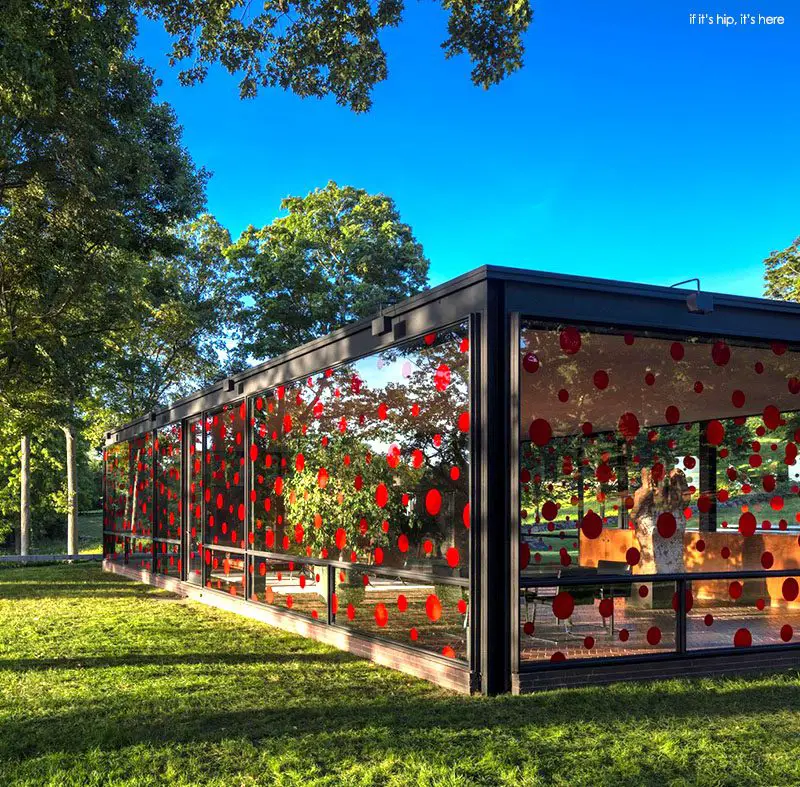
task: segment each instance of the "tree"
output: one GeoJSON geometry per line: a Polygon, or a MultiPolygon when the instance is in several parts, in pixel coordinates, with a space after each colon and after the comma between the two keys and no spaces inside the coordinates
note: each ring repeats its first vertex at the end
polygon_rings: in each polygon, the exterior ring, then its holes
{"type": "Polygon", "coordinates": [[[72,403],[85,393],[97,358],[106,350],[105,336],[130,316],[131,294],[146,274],[142,264],[156,252],[167,254],[175,244],[168,228],[196,214],[203,201],[205,174],[197,171],[180,143],[180,130],[169,105],[155,103],[156,85],[151,72],[128,54],[135,32],[135,19],[125,4],[69,0],[40,4],[11,0],[0,10],[0,72],[4,75],[0,92],[0,397],[17,410],[70,413],[72,403]]]}
{"type": "Polygon", "coordinates": [[[227,253],[238,272],[240,313],[238,319],[243,335],[240,352],[258,358],[270,357],[329,332],[353,320],[375,315],[382,305],[389,305],[426,288],[429,263],[409,226],[401,221],[393,199],[331,182],[323,189],[318,189],[303,197],[284,198],[281,208],[289,213],[260,230],[250,226],[227,253]]]}
{"type": "Polygon", "coordinates": [[[769,257],[764,260],[765,270],[765,284],[764,293],[766,297],[776,299],[800,302],[800,236],[789,247],[782,251],[773,251],[769,257]]]}
{"type": "Polygon", "coordinates": [[[176,253],[169,256],[157,256],[149,265],[147,278],[137,295],[136,318],[113,332],[109,340],[111,351],[102,362],[94,393],[95,416],[106,422],[124,422],[160,406],[224,375],[226,360],[226,339],[234,330],[234,317],[229,268],[224,252],[230,245],[230,235],[211,215],[204,215],[177,228],[174,233],[176,253]]]}
{"type": "MultiPolygon", "coordinates": [[[[248,0],[227,0],[210,4],[195,0],[138,0],[138,5],[148,17],[163,20],[166,31],[175,38],[171,52],[171,64],[188,61],[192,64],[179,73],[182,84],[193,84],[204,81],[210,65],[219,62],[232,74],[240,74],[240,96],[255,97],[260,87],[282,87],[302,97],[332,95],[338,103],[360,113],[370,109],[372,88],[387,77],[386,56],[378,36],[387,27],[397,27],[402,21],[404,8],[402,0],[363,0],[340,4],[326,0],[262,0],[260,11],[248,0]]],[[[472,82],[487,89],[522,67],[524,51],[522,37],[534,16],[529,0],[441,0],[448,14],[448,38],[441,44],[447,58],[466,53],[472,61],[472,82]]]]}

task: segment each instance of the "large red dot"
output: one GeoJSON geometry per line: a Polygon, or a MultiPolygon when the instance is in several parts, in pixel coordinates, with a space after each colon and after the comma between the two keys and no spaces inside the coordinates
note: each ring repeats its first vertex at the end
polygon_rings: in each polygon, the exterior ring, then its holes
{"type": "Polygon", "coordinates": [[[581,336],[578,330],[574,327],[568,327],[561,331],[559,339],[561,348],[564,353],[569,355],[577,353],[581,347],[581,336]]]}
{"type": "Polygon", "coordinates": [[[671,512],[662,512],[657,519],[657,529],[660,536],[665,539],[670,538],[674,535],[677,529],[677,525],[675,517],[671,512]]]}
{"type": "Polygon", "coordinates": [[[796,600],[800,591],[797,580],[793,577],[789,577],[782,583],[782,594],[784,599],[789,602],[796,600]]]}
{"type": "Polygon", "coordinates": [[[597,370],[593,376],[593,382],[596,388],[603,390],[607,388],[609,384],[609,377],[608,373],[604,370],[597,370]]]}
{"type": "Polygon", "coordinates": [[[655,646],[659,644],[662,637],[662,633],[659,627],[653,626],[648,629],[646,636],[648,642],[651,646],[655,646]]]}
{"type": "Polygon", "coordinates": [[[708,443],[712,445],[720,445],[725,437],[725,429],[719,420],[714,419],[708,422],[706,429],[706,438],[708,443]]]}
{"type": "Polygon", "coordinates": [[[734,647],[748,647],[752,645],[752,636],[750,632],[747,628],[741,628],[736,631],[733,640],[734,647]]]}
{"type": "Polygon", "coordinates": [[[442,606],[441,602],[436,595],[430,594],[426,601],[426,613],[429,619],[434,622],[438,621],[440,619],[442,612],[442,606]]]}
{"type": "Polygon", "coordinates": [[[737,600],[742,596],[743,590],[743,584],[737,581],[734,581],[729,584],[729,595],[732,599],[737,600]]]}
{"type": "Polygon", "coordinates": [[[738,390],[734,390],[731,396],[731,401],[734,407],[738,408],[742,408],[744,406],[746,399],[745,395],[743,391],[736,389],[738,390]]]}
{"type": "Polygon", "coordinates": [[[375,499],[377,506],[381,508],[385,507],[388,502],[388,490],[385,484],[381,483],[376,487],[375,499]]]}
{"type": "Polygon", "coordinates": [[[667,423],[671,424],[675,424],[679,422],[680,418],[680,412],[678,407],[674,405],[671,405],[666,408],[665,416],[667,423]]]}
{"type": "Polygon", "coordinates": [[[542,506],[541,510],[541,514],[544,519],[549,521],[553,521],[558,514],[558,507],[555,502],[551,501],[546,501],[542,506]]]}
{"type": "Polygon", "coordinates": [[[460,560],[460,556],[458,550],[452,547],[447,550],[446,555],[446,560],[448,564],[452,569],[458,566],[460,560]]]}
{"type": "Polygon", "coordinates": [[[618,426],[620,433],[628,440],[632,440],[639,434],[640,426],[638,419],[634,413],[630,412],[625,412],[620,418],[618,426]]]}
{"type": "Polygon", "coordinates": [[[529,435],[532,442],[538,446],[543,446],[550,442],[552,435],[552,429],[548,421],[541,418],[537,418],[530,424],[529,431],[529,435]]]}
{"type": "Polygon", "coordinates": [[[781,627],[780,632],[780,637],[784,642],[788,642],[792,639],[793,635],[793,630],[792,625],[786,624],[781,627]]]}
{"type": "Polygon", "coordinates": [[[601,616],[605,618],[609,617],[613,614],[614,608],[614,604],[613,599],[609,598],[603,598],[599,603],[599,612],[601,616]]]}
{"type": "Polygon", "coordinates": [[[599,537],[603,528],[603,523],[601,518],[591,508],[584,516],[581,525],[581,529],[585,537],[589,539],[595,539],[599,537]]]}
{"type": "Polygon", "coordinates": [[[773,405],[768,405],[763,412],[763,421],[768,430],[776,430],[780,424],[780,411],[773,405]]]}
{"type": "Polygon", "coordinates": [[[445,391],[449,385],[451,380],[451,373],[449,367],[442,362],[436,370],[434,377],[435,388],[439,391],[445,391]]]}
{"type": "Polygon", "coordinates": [[[754,535],[755,531],[756,531],[757,521],[754,515],[749,511],[742,514],[739,519],[738,529],[741,535],[748,537],[754,535]]]}
{"type": "Polygon", "coordinates": [[[524,570],[529,565],[530,561],[530,546],[525,542],[520,543],[520,570],[524,570]]]}
{"type": "Polygon", "coordinates": [[[639,548],[634,547],[630,547],[626,552],[626,561],[629,565],[634,566],[639,564],[641,556],[639,548]]]}
{"type": "Polygon", "coordinates": [[[729,346],[723,341],[717,341],[712,347],[712,361],[718,366],[723,366],[727,364],[731,357],[731,351],[729,346]]]}
{"type": "Polygon", "coordinates": [[[566,619],[570,618],[573,612],[575,604],[573,596],[568,591],[561,591],[553,598],[552,607],[554,615],[559,619],[566,619]]]}
{"type": "Polygon", "coordinates": [[[427,492],[425,499],[425,503],[426,511],[432,516],[438,515],[441,509],[442,501],[441,493],[436,489],[432,489],[427,492]]]}
{"type": "Polygon", "coordinates": [[[384,627],[388,620],[388,611],[385,605],[380,603],[375,606],[375,621],[379,627],[384,627]]]}
{"type": "Polygon", "coordinates": [[[685,352],[683,345],[679,342],[672,342],[670,349],[670,354],[674,361],[678,361],[682,360],[684,356],[685,352]]]}
{"type": "Polygon", "coordinates": [[[535,373],[540,368],[540,364],[538,359],[535,354],[531,353],[527,353],[523,358],[522,365],[526,372],[531,373],[535,373]]]}

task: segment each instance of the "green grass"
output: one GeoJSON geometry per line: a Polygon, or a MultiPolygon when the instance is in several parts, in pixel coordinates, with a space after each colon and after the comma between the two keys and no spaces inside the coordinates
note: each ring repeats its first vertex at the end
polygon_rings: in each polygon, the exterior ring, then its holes
{"type": "Polygon", "coordinates": [[[797,673],[745,679],[689,680],[546,692],[526,697],[462,697],[313,642],[101,572],[96,566],[74,565],[0,570],[0,784],[65,785],[213,784],[218,785],[499,785],[787,785],[800,783],[800,677],[797,673]]]}

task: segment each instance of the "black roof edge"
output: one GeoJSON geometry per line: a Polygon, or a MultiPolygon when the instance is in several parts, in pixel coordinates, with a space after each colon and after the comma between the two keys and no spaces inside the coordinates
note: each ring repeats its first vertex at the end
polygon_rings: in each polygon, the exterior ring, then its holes
{"type": "MultiPolygon", "coordinates": [[[[460,290],[486,280],[515,282],[597,292],[620,293],[673,301],[683,301],[694,288],[674,287],[575,275],[496,265],[483,265],[382,309],[382,314],[395,317],[460,290]]],[[[279,366],[328,344],[369,328],[373,316],[352,323],[227,378],[223,379],[172,402],[167,406],[153,411],[157,419],[165,413],[222,389],[230,378],[234,386],[268,369],[279,366]]],[[[800,304],[791,302],[701,290],[713,295],[715,304],[762,311],[793,313],[800,317],[800,304]]],[[[154,423],[150,413],[107,432],[109,436],[140,425],[146,427],[154,423]]]]}

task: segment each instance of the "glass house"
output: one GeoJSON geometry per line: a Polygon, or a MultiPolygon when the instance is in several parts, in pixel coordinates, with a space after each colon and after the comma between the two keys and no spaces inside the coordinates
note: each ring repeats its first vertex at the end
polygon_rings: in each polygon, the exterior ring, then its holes
{"type": "Polygon", "coordinates": [[[203,390],[106,435],[103,567],[328,643],[459,691],[491,694],[628,679],[797,666],[800,658],[800,304],[495,267],[483,267],[203,390]]]}

